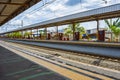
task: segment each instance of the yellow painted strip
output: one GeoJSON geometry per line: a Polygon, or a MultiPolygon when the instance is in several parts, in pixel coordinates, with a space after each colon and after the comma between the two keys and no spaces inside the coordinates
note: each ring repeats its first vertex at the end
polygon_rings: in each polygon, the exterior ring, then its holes
{"type": "MultiPolygon", "coordinates": [[[[76,68],[71,66],[65,65],[62,64],[63,66],[67,67],[80,72],[91,75],[92,76],[94,76],[103,80],[114,80],[110,78],[99,74],[94,73],[80,69],[76,68]]],[[[17,44],[18,46],[25,47],[31,47],[26,45],[17,44]]],[[[8,43],[10,44],[17,45],[14,43],[8,43]]],[[[60,64],[58,63],[60,66],[61,64],[60,64]]],[[[65,59],[64,57],[63,59],[65,59]]],[[[67,58],[66,60],[68,60],[67,58]]],[[[71,59],[70,61],[72,61],[71,59]]],[[[16,45],[16,47],[17,47],[17,46],[16,45]]],[[[34,48],[33,47],[33,49],[34,49],[34,48]]]]}
{"type": "Polygon", "coordinates": [[[94,80],[92,78],[85,76],[81,74],[79,74],[64,68],[58,66],[48,62],[37,58],[24,53],[18,51],[10,48],[2,45],[4,47],[17,54],[32,61],[47,68],[60,74],[73,80],[94,80]]]}
{"type": "MultiPolygon", "coordinates": [[[[94,76],[103,80],[114,80],[110,78],[99,74],[97,74],[87,71],[77,68],[71,66],[65,65],[63,66],[65,66],[72,69],[83,73],[88,74],[92,76],[94,76]]],[[[68,60],[67,58],[66,60],[68,60]]],[[[70,61],[71,61],[71,60],[70,59],[70,61]]]]}

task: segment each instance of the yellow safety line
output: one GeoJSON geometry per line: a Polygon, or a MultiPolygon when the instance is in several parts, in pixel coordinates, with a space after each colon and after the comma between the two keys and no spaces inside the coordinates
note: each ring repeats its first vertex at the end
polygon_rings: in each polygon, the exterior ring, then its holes
{"type": "MultiPolygon", "coordinates": [[[[91,75],[92,76],[94,76],[103,80],[114,80],[110,78],[99,74],[97,74],[87,71],[77,68],[71,66],[65,65],[63,65],[69,68],[73,69],[80,72],[91,75]]],[[[66,60],[68,60],[67,58],[66,60]]],[[[71,61],[70,59],[69,61],[71,61]]]]}
{"type": "MultiPolygon", "coordinates": [[[[83,73],[88,74],[92,76],[94,76],[103,80],[114,80],[110,78],[109,77],[98,74],[87,71],[73,67],[72,66],[64,65],[65,66],[72,69],[83,73]]],[[[10,43],[8,44],[12,44],[14,43],[10,43]]],[[[67,58],[66,60],[68,60],[67,58]]],[[[63,59],[64,59],[64,58],[63,57],[63,59]]],[[[70,59],[70,61],[71,61],[71,60],[70,59]]],[[[62,65],[62,64],[61,63],[61,65],[62,65]]]]}
{"type": "Polygon", "coordinates": [[[67,69],[61,67],[54,64],[48,62],[35,57],[29,55],[18,51],[10,48],[6,46],[3,46],[2,44],[2,46],[15,53],[21,56],[34,62],[49,69],[60,74],[73,80],[93,80],[93,79],[84,75],[80,74],[77,73],[67,69]]]}

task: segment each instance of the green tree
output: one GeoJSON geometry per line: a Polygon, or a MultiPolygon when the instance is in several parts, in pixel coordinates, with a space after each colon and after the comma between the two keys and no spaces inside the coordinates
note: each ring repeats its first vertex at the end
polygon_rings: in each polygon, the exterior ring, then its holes
{"type": "Polygon", "coordinates": [[[117,18],[117,19],[113,21],[113,19],[107,20],[108,19],[104,20],[107,25],[112,32],[118,40],[120,33],[120,18],[117,18]]]}
{"type": "Polygon", "coordinates": [[[41,35],[45,35],[45,30],[39,30],[39,32],[41,35]]]}
{"type": "Polygon", "coordinates": [[[29,32],[25,32],[24,35],[25,37],[30,38],[30,35],[33,33],[29,32]]]}
{"type": "MultiPolygon", "coordinates": [[[[84,27],[79,24],[81,23],[75,23],[75,32],[80,32],[80,34],[84,34],[86,32],[84,27]]],[[[72,35],[73,33],[73,25],[71,24],[69,25],[68,26],[68,27],[64,29],[64,34],[67,35],[72,35]]]]}
{"type": "Polygon", "coordinates": [[[21,38],[22,36],[21,32],[16,32],[14,33],[16,38],[21,38]]]}

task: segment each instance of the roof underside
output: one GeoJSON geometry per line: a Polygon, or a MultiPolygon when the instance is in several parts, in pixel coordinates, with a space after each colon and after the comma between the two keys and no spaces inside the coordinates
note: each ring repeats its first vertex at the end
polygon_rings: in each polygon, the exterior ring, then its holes
{"type": "Polygon", "coordinates": [[[0,0],[0,26],[4,24],[5,23],[19,14],[33,5],[42,0],[0,0]]]}

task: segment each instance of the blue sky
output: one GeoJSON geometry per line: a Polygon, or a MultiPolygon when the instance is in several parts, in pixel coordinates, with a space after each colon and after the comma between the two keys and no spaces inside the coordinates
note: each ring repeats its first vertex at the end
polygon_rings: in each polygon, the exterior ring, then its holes
{"type": "Polygon", "coordinates": [[[77,5],[82,1],[80,0],[69,0],[64,4],[67,6],[73,6],[77,5]]]}
{"type": "MultiPolygon", "coordinates": [[[[3,32],[7,30],[5,29],[10,30],[21,27],[22,26],[18,26],[21,25],[21,21],[23,21],[23,26],[25,26],[33,24],[44,21],[59,17],[67,15],[76,13],[88,10],[97,8],[106,6],[118,3],[120,3],[120,0],[107,0],[107,4],[104,4],[106,3],[102,0],[44,0],[40,2],[24,12],[13,19],[7,23],[3,25],[0,29],[1,32],[3,32]],[[53,1],[51,4],[45,5],[43,6],[44,3],[48,3],[50,2],[53,1]]],[[[86,30],[87,29],[95,28],[96,27],[95,23],[96,25],[96,22],[88,22],[86,23],[81,23],[82,26],[85,26],[86,30]]],[[[101,23],[103,23],[102,20],[101,23]]],[[[61,27],[62,28],[65,26],[61,27]]],[[[103,28],[103,25],[102,26],[103,28]]]]}

